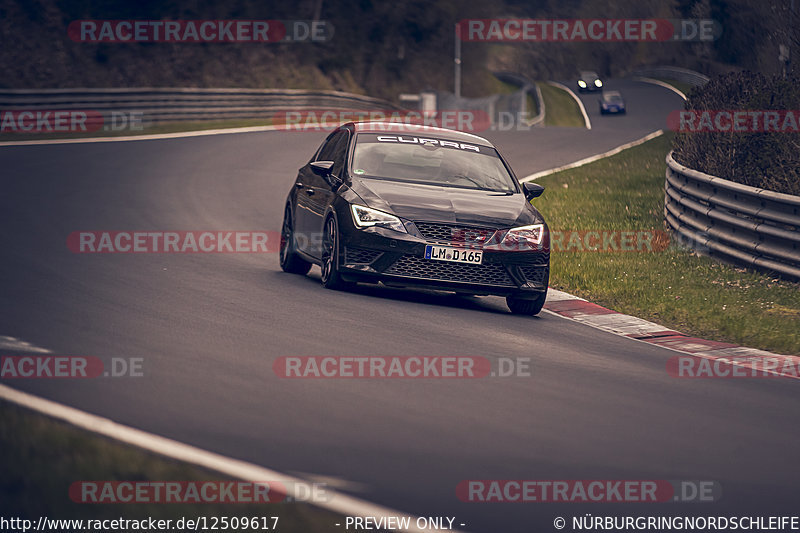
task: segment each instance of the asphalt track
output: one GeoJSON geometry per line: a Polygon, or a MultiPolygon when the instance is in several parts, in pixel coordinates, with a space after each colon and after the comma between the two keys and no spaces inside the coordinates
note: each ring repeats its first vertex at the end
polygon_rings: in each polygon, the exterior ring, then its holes
{"type": "MultiPolygon", "coordinates": [[[[339,478],[346,493],[416,515],[455,516],[468,532],[552,531],[555,516],[637,514],[764,515],[797,510],[800,399],[796,380],[681,380],[668,376],[664,364],[675,352],[598,331],[545,312],[537,318],[511,316],[500,298],[467,299],[443,294],[363,287],[348,293],[321,289],[316,268],[307,278],[281,273],[276,254],[79,255],[66,249],[67,234],[81,230],[278,230],[285,196],[297,170],[323,138],[323,133],[272,132],[146,141],[0,148],[0,246],[0,334],[17,337],[62,354],[144,358],[144,377],[123,379],[3,381],[8,385],[174,439],[288,473],[339,478]],[[468,479],[631,479],[714,480],[723,488],[721,501],[702,504],[632,504],[462,503],[456,498],[455,485],[468,479]],[[286,355],[462,355],[531,358],[532,377],[468,380],[284,380],[273,375],[272,361],[286,355]]],[[[628,116],[599,117],[595,95],[584,96],[594,129],[546,128],[528,131],[486,133],[508,156],[520,176],[599,153],[664,127],[667,113],[682,106],[679,97],[659,86],[612,79],[607,88],[622,90],[628,101],[628,116]]]]}

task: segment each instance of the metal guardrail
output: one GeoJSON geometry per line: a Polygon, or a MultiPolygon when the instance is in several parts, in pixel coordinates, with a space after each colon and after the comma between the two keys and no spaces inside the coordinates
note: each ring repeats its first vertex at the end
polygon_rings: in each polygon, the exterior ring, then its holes
{"type": "Polygon", "coordinates": [[[800,279],[800,197],[748,186],[719,178],[686,167],[674,160],[671,151],[667,156],[665,208],[665,217],[669,225],[685,239],[713,255],[747,266],[779,273],[792,278],[800,279]]]}
{"type": "Polygon", "coordinates": [[[276,89],[137,88],[129,89],[98,89],[81,88],[77,89],[0,89],[0,110],[80,110],[95,111],[106,116],[113,112],[140,112],[148,123],[237,119],[271,118],[277,111],[298,110],[351,110],[355,111],[404,110],[399,106],[376,98],[335,91],[276,89]]]}
{"type": "Polygon", "coordinates": [[[661,67],[654,67],[636,70],[631,74],[635,76],[663,78],[679,81],[694,86],[701,86],[708,82],[710,78],[698,72],[687,69],[676,67],[663,66],[661,67]]]}
{"type": "Polygon", "coordinates": [[[520,86],[522,91],[522,101],[520,105],[523,114],[529,113],[525,96],[531,94],[535,99],[538,110],[537,114],[524,122],[525,126],[530,127],[543,125],[545,117],[545,104],[539,87],[535,82],[522,75],[512,72],[502,71],[492,73],[500,80],[520,86]]]}
{"type": "Polygon", "coordinates": [[[546,112],[545,102],[542,95],[540,88],[538,84],[534,83],[533,85],[534,91],[534,95],[536,99],[538,108],[538,114],[530,119],[527,124],[529,126],[536,126],[543,125],[544,123],[546,112]]]}

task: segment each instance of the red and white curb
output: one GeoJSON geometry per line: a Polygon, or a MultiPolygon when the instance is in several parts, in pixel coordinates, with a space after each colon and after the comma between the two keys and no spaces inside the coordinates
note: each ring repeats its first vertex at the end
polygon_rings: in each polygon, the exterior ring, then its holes
{"type": "Polygon", "coordinates": [[[550,288],[544,308],[552,313],[604,331],[662,347],[696,357],[747,369],[746,374],[756,376],[786,377],[800,380],[800,357],[773,353],[743,346],[693,337],[652,322],[606,308],[565,292],[550,288]]]}

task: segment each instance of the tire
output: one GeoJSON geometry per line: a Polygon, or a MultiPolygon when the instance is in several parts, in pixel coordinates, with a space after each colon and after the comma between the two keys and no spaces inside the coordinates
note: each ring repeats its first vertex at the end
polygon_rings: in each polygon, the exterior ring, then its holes
{"type": "Polygon", "coordinates": [[[323,235],[321,265],[321,277],[323,286],[328,289],[337,290],[342,290],[350,288],[356,284],[343,280],[338,270],[339,260],[339,247],[340,249],[338,226],[334,216],[329,215],[324,223],[323,235]]]}
{"type": "Polygon", "coordinates": [[[537,315],[543,307],[546,299],[546,291],[538,297],[534,299],[523,299],[510,296],[505,299],[512,314],[526,315],[530,316],[537,315]]]}
{"type": "Polygon", "coordinates": [[[295,249],[295,243],[292,214],[290,206],[287,205],[285,211],[281,232],[280,251],[280,266],[284,272],[301,275],[307,274],[311,267],[311,263],[299,257],[295,249]]]}

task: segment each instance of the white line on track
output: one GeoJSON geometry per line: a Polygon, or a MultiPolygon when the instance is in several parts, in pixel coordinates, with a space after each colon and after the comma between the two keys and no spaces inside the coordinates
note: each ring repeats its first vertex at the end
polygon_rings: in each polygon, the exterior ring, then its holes
{"type": "Polygon", "coordinates": [[[278,126],[254,126],[252,127],[230,128],[156,134],[147,134],[115,137],[111,136],[107,137],[98,137],[63,139],[46,139],[22,141],[12,141],[0,142],[0,147],[5,146],[52,145],[59,144],[67,144],[113,142],[138,141],[169,139],[215,135],[272,131],[278,130],[278,126]]]}
{"type": "Polygon", "coordinates": [[[687,100],[687,96],[681,91],[675,87],[665,82],[656,79],[644,77],[633,77],[634,80],[657,85],[668,89],[680,96],[684,101],[687,100]]]}
{"type": "Polygon", "coordinates": [[[0,350],[8,350],[18,352],[47,353],[52,353],[50,350],[36,346],[26,341],[14,337],[6,336],[0,336],[0,350]]]}
{"type": "MultiPolygon", "coordinates": [[[[0,398],[39,412],[51,417],[65,421],[75,426],[133,445],[170,458],[204,467],[245,481],[273,481],[283,483],[291,493],[295,487],[298,492],[286,495],[302,501],[305,497],[303,486],[307,485],[307,481],[250,463],[234,459],[170,439],[117,423],[111,420],[17,390],[0,384],[0,398]]],[[[432,532],[432,529],[421,529],[416,526],[416,517],[343,494],[326,487],[325,493],[330,499],[321,502],[311,501],[307,503],[347,516],[380,517],[410,517],[410,527],[402,531],[415,533],[432,532]]]]}
{"type": "Polygon", "coordinates": [[[548,81],[547,83],[552,86],[556,87],[565,91],[575,100],[578,105],[583,117],[585,124],[586,129],[592,130],[592,126],[584,105],[580,98],[568,87],[560,83],[553,81],[548,81]]]}
{"type": "Polygon", "coordinates": [[[585,158],[569,164],[531,174],[520,179],[521,182],[532,181],[542,177],[562,171],[579,167],[619,153],[629,148],[635,147],[659,136],[663,135],[664,131],[659,129],[639,139],[619,146],[606,152],[585,158]]]}

